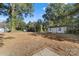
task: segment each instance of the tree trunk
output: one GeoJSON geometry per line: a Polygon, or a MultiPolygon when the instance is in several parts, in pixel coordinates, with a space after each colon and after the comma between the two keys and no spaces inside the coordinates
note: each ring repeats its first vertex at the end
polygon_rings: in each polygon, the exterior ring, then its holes
{"type": "Polygon", "coordinates": [[[12,4],[11,7],[11,32],[15,32],[16,30],[16,26],[15,22],[16,18],[15,9],[15,4],[12,4]]]}
{"type": "Polygon", "coordinates": [[[42,27],[44,26],[40,25],[41,32],[43,32],[43,31],[42,27]]]}
{"type": "Polygon", "coordinates": [[[16,27],[15,20],[13,17],[12,22],[12,27],[11,31],[14,32],[16,31],[16,27]]]}

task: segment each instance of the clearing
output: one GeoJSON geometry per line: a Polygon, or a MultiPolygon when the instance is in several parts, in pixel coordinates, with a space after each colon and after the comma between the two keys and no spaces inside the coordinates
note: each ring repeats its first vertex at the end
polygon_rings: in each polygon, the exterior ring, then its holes
{"type": "MultiPolygon", "coordinates": [[[[1,56],[5,55],[6,57],[6,55],[13,56],[26,56],[39,55],[39,53],[45,54],[44,53],[46,54],[46,51],[49,56],[51,55],[56,56],[54,55],[58,55],[63,56],[61,55],[68,56],[66,55],[70,56],[69,55],[75,56],[79,56],[79,41],[77,37],[75,38],[71,37],[75,35],[69,35],[71,36],[67,35],[67,36],[62,34],[58,34],[44,33],[40,33],[26,32],[13,32],[9,33],[0,33],[0,55],[3,55],[1,56]],[[67,37],[68,36],[70,37],[67,37]]],[[[43,56],[45,55],[40,55],[43,56]]]]}

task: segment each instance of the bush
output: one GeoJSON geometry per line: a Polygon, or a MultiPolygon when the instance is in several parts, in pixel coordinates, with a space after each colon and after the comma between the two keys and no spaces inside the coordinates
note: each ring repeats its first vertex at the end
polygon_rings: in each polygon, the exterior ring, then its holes
{"type": "Polygon", "coordinates": [[[79,30],[69,30],[65,33],[74,34],[79,34],[79,30]]]}

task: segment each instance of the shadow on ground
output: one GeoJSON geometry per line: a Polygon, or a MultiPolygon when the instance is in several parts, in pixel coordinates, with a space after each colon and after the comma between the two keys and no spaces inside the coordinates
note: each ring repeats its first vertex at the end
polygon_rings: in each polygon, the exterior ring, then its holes
{"type": "Polygon", "coordinates": [[[6,38],[2,38],[5,39],[14,39],[14,37],[4,37],[6,38]]]}
{"type": "Polygon", "coordinates": [[[0,34],[0,47],[1,47],[5,44],[2,42],[6,39],[14,39],[14,37],[9,37],[11,36],[7,37],[3,37],[6,36],[4,34],[0,34]]]}
{"type": "Polygon", "coordinates": [[[75,43],[79,43],[79,39],[77,38],[73,38],[65,36],[68,35],[66,34],[67,35],[62,34],[49,33],[38,33],[32,32],[34,33],[29,34],[35,36],[39,35],[45,38],[51,39],[52,40],[63,41],[67,41],[75,43]],[[76,39],[76,40],[75,41],[75,39],[76,39]]]}

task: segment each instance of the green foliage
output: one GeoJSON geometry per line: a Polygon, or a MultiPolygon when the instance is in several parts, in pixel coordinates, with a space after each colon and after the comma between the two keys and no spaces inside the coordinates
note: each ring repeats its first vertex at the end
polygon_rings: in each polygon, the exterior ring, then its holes
{"type": "Polygon", "coordinates": [[[79,17],[78,14],[79,16],[78,12],[79,14],[79,4],[77,3],[71,4],[73,3],[68,4],[58,3],[50,3],[49,5],[48,3],[47,9],[46,7],[45,14],[43,16],[44,20],[44,24],[47,24],[44,26],[48,28],[50,26],[58,26],[65,25],[73,27],[75,27],[75,29],[67,31],[70,33],[70,32],[74,33],[78,33],[79,31],[79,19],[78,21],[79,17]],[[76,18],[73,17],[76,16],[76,18]],[[77,18],[77,16],[78,16],[78,17],[77,18]]]}
{"type": "Polygon", "coordinates": [[[12,31],[15,31],[16,29],[16,25],[17,19],[19,16],[22,20],[24,18],[23,15],[23,13],[26,18],[28,15],[32,16],[33,9],[33,5],[30,3],[17,3],[19,4],[15,3],[6,4],[9,6],[7,6],[4,4],[0,4],[1,8],[5,8],[3,9],[7,11],[3,12],[4,14],[7,13],[9,17],[11,25],[11,27],[10,27],[12,31]],[[5,6],[4,7],[4,5],[5,5],[5,6]]]}
{"type": "MultiPolygon", "coordinates": [[[[22,30],[26,29],[26,23],[21,19],[12,20],[14,21],[15,30],[17,30],[24,31],[22,30]]],[[[12,24],[11,21],[11,19],[8,23],[7,21],[7,27],[11,30],[12,25],[10,24],[12,24]]]]}
{"type": "Polygon", "coordinates": [[[17,25],[16,23],[16,29],[19,30],[24,31],[22,30],[26,29],[26,24],[23,20],[19,19],[17,20],[16,21],[17,25]]]}
{"type": "Polygon", "coordinates": [[[39,32],[43,32],[44,28],[43,25],[43,21],[40,19],[39,18],[37,22],[29,22],[27,25],[27,30],[30,31],[39,32]]]}
{"type": "MultiPolygon", "coordinates": [[[[60,3],[56,3],[54,4],[49,4],[47,8],[46,7],[46,12],[43,16],[43,17],[45,20],[46,22],[47,20],[50,26],[50,21],[52,25],[52,26],[61,25],[62,25],[63,21],[64,18],[65,22],[63,23],[70,21],[67,19],[69,17],[64,15],[66,15],[73,10],[74,10],[74,6],[71,4],[64,4],[60,3]],[[66,19],[66,20],[65,21],[65,19],[66,19]]],[[[67,24],[68,23],[66,23],[66,24],[67,24]]]]}
{"type": "Polygon", "coordinates": [[[43,32],[43,27],[44,29],[43,25],[43,21],[41,19],[38,19],[37,23],[36,21],[36,31],[39,32],[43,32]]]}
{"type": "Polygon", "coordinates": [[[27,27],[27,31],[30,31],[35,32],[36,31],[36,27],[35,24],[36,26],[35,22],[33,22],[29,21],[26,26],[27,27]]]}

